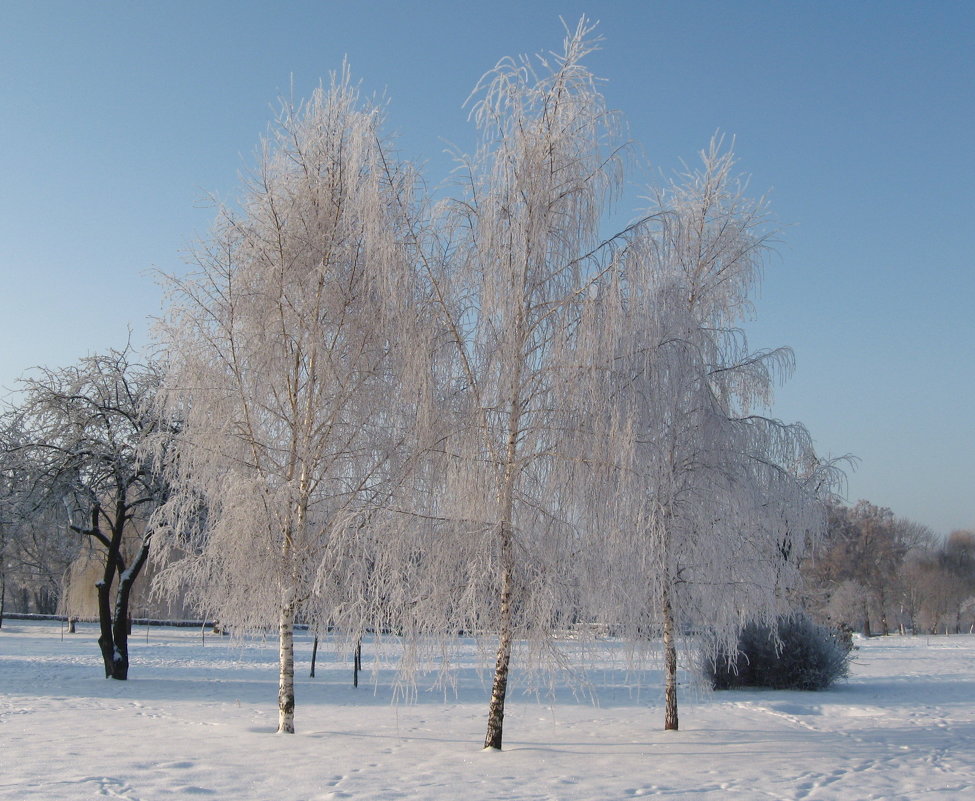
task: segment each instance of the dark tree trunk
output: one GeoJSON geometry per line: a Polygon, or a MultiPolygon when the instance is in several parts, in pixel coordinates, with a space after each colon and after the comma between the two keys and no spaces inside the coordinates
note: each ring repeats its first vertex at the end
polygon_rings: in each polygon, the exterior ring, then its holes
{"type": "Polygon", "coordinates": [[[120,673],[112,619],[111,591],[116,575],[122,563],[120,551],[124,522],[117,519],[112,531],[112,536],[109,540],[101,533],[101,507],[96,502],[91,509],[91,527],[87,534],[96,538],[106,546],[105,564],[102,579],[96,583],[100,634],[97,641],[102,655],[106,678],[127,678],[127,671],[120,673]]]}
{"type": "Polygon", "coordinates": [[[354,688],[357,688],[359,683],[359,673],[361,670],[361,664],[362,641],[360,636],[356,642],[354,653],[354,660],[353,683],[354,688]]]}
{"type": "Polygon", "coordinates": [[[133,572],[136,566],[120,575],[119,586],[116,596],[115,614],[112,626],[116,656],[113,678],[126,680],[129,666],[128,639],[131,634],[132,626],[129,611],[129,601],[132,587],[136,576],[133,572]]]}
{"type": "Polygon", "coordinates": [[[112,678],[119,680],[127,680],[129,664],[128,641],[128,635],[129,633],[126,618],[122,617],[116,617],[112,625],[115,652],[112,678]]]}
{"type": "Polygon", "coordinates": [[[114,565],[121,564],[120,556],[107,560],[112,563],[112,567],[106,567],[106,580],[97,584],[99,604],[100,633],[99,642],[106,671],[106,677],[126,681],[129,665],[128,638],[131,632],[131,620],[129,612],[129,603],[133,586],[147,559],[150,546],[150,538],[147,534],[132,565],[118,574],[118,587],[115,600],[114,618],[111,609],[110,599],[112,575],[115,571],[114,565]]]}
{"type": "Polygon", "coordinates": [[[310,678],[315,678],[315,673],[317,656],[317,652],[319,644],[319,638],[317,634],[315,634],[313,642],[313,648],[311,661],[310,678]]]}
{"type": "Polygon", "coordinates": [[[117,662],[110,599],[111,585],[102,580],[96,584],[98,600],[100,635],[98,641],[104,664],[106,678],[126,679],[128,673],[120,675],[117,662]]]}
{"type": "Polygon", "coordinates": [[[58,600],[56,595],[48,586],[43,586],[36,589],[33,594],[33,599],[34,609],[37,613],[42,614],[54,615],[57,614],[58,600]]]}
{"type": "Polygon", "coordinates": [[[889,636],[889,626],[887,616],[887,599],[882,584],[878,591],[880,606],[880,616],[881,632],[883,636],[889,636]]]}

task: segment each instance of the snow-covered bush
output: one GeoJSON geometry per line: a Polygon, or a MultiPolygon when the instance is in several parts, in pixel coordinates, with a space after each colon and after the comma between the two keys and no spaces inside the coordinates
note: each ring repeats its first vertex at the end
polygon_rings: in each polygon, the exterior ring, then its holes
{"type": "Polygon", "coordinates": [[[736,654],[720,653],[704,662],[705,677],[714,689],[727,689],[746,686],[779,689],[817,690],[828,688],[834,681],[847,676],[851,654],[832,629],[818,625],[801,613],[780,617],[774,626],[753,622],[746,625],[740,635],[736,654]]]}

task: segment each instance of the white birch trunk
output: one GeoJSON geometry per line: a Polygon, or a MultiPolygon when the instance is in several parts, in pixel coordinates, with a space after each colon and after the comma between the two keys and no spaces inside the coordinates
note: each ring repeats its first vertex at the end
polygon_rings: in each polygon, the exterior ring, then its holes
{"type": "Polygon", "coordinates": [[[663,587],[662,596],[663,637],[665,664],[665,730],[678,730],[677,667],[677,651],[675,641],[675,624],[670,595],[670,586],[665,583],[663,587]]]}
{"type": "Polygon", "coordinates": [[[499,612],[499,637],[495,671],[493,680],[484,749],[501,750],[503,737],[503,723],[505,702],[513,633],[512,628],[512,552],[511,533],[506,526],[502,526],[502,583],[499,612]]]}
{"type": "MultiPolygon", "coordinates": [[[[484,747],[494,751],[502,748],[504,711],[513,633],[512,605],[514,562],[513,522],[514,508],[514,489],[519,430],[521,419],[521,407],[518,399],[513,397],[509,407],[508,428],[505,455],[505,468],[500,496],[502,521],[499,527],[499,541],[501,581],[499,604],[499,641],[484,747]]],[[[522,373],[522,363],[516,366],[512,386],[518,388],[522,373]]],[[[522,328],[523,315],[519,314],[518,321],[519,335],[522,328]]]]}
{"type": "Polygon", "coordinates": [[[294,610],[292,604],[283,604],[280,612],[279,635],[279,691],[278,695],[279,713],[279,722],[277,733],[282,734],[294,734],[294,707],[295,703],[294,688],[294,654],[293,643],[294,621],[294,610]]]}

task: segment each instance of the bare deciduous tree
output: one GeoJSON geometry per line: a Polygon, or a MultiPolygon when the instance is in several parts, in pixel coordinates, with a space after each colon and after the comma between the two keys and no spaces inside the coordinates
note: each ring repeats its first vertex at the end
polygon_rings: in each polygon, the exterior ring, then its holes
{"type": "Polygon", "coordinates": [[[297,614],[308,620],[330,619],[337,610],[329,603],[344,592],[328,582],[347,580],[335,566],[359,557],[355,549],[363,523],[381,490],[402,436],[394,421],[392,350],[401,340],[396,327],[411,302],[410,230],[405,229],[412,189],[410,170],[392,163],[381,139],[382,111],[377,105],[362,102],[346,68],[299,109],[287,104],[263,145],[256,174],[249,181],[239,214],[222,208],[212,241],[195,255],[196,271],[183,278],[168,278],[171,306],[160,331],[170,367],[165,383],[166,409],[181,420],[182,432],[167,462],[174,495],[165,509],[169,544],[183,552],[168,576],[169,587],[187,587],[197,604],[237,631],[278,627],[280,649],[279,732],[294,732],[293,629],[297,614]]]}
{"type": "Polygon", "coordinates": [[[599,311],[591,315],[615,362],[607,367],[605,453],[601,462],[612,469],[608,479],[616,491],[591,503],[603,521],[588,549],[610,560],[602,583],[611,589],[596,612],[634,639],[662,636],[665,668],[665,729],[677,729],[677,642],[680,632],[693,628],[707,632],[713,649],[733,653],[741,626],[750,619],[769,621],[788,607],[787,591],[798,583],[797,561],[808,539],[818,537],[826,523],[821,499],[835,477],[832,468],[816,459],[808,433],[801,425],[786,425],[756,412],[769,403],[776,378],[791,368],[791,354],[786,349],[752,352],[737,325],[749,309],[749,298],[763,263],[767,237],[763,204],[749,200],[732,171],[734,157],[716,139],[702,155],[702,166],[658,194],[651,219],[634,233],[615,283],[595,302],[599,311]]]}
{"type": "Polygon", "coordinates": [[[604,270],[596,259],[610,248],[599,237],[607,204],[617,191],[621,175],[615,115],[607,110],[594,78],[581,61],[596,46],[584,19],[566,38],[563,52],[545,57],[502,60],[477,86],[472,115],[484,140],[476,156],[462,161],[468,192],[449,206],[447,258],[438,266],[427,263],[440,328],[453,345],[453,369],[447,383],[451,422],[441,442],[443,492],[437,494],[431,543],[445,537],[449,545],[438,550],[446,564],[425,560],[426,588],[446,579],[453,595],[440,607],[454,614],[423,611],[425,629],[443,634],[462,628],[496,632],[498,640],[484,747],[501,749],[510,660],[515,639],[541,642],[573,612],[566,593],[567,562],[574,554],[571,485],[582,461],[570,446],[579,419],[595,412],[578,382],[588,374],[572,344],[583,297],[604,270]]]}
{"type": "Polygon", "coordinates": [[[787,350],[752,353],[737,326],[746,313],[765,249],[763,206],[748,202],[731,174],[732,158],[713,146],[702,169],[661,193],[652,212],[608,239],[603,229],[624,175],[617,123],[583,61],[598,45],[584,18],[555,55],[500,61],[475,88],[472,116],[482,138],[476,155],[460,159],[464,191],[429,217],[417,213],[409,171],[393,162],[378,133],[380,110],[361,104],[345,73],[298,112],[287,107],[265,148],[240,213],[223,212],[213,242],[198,254],[196,274],[170,281],[174,301],[162,331],[171,366],[164,399],[185,428],[168,462],[176,492],[167,509],[172,543],[184,546],[173,586],[189,581],[199,603],[235,627],[280,629],[279,732],[293,732],[292,628],[296,615],[361,631],[366,619],[442,646],[460,630],[497,635],[485,746],[500,749],[510,664],[516,641],[554,654],[552,632],[573,622],[608,622],[639,639],[662,633],[667,667],[668,727],[676,727],[676,643],[681,627],[700,622],[727,646],[747,617],[771,616],[784,604],[803,545],[821,529],[820,494],[833,476],[813,455],[806,430],[758,415],[778,375],[792,367],[787,350]]]}
{"type": "Polygon", "coordinates": [[[897,583],[906,554],[930,543],[930,533],[915,524],[896,519],[892,511],[861,500],[851,508],[836,504],[830,506],[828,531],[822,546],[806,568],[810,580],[819,586],[834,587],[852,583],[861,588],[857,596],[859,606],[853,619],[842,622],[857,624],[867,637],[874,633],[873,620],[879,624],[880,633],[887,634],[891,629],[890,616],[896,612],[897,583]]]}
{"type": "Polygon", "coordinates": [[[60,369],[40,369],[37,376],[24,379],[18,404],[14,412],[19,438],[11,447],[31,468],[23,477],[32,482],[27,491],[38,509],[64,505],[66,530],[89,540],[101,551],[102,575],[96,585],[100,626],[99,644],[108,678],[127,679],[129,664],[128,649],[129,601],[132,589],[148,558],[153,530],[146,521],[164,496],[164,484],[139,451],[149,437],[160,435],[158,420],[150,408],[160,380],[156,368],[135,363],[129,348],[83,358],[76,366],[60,369]],[[130,551],[128,539],[136,542],[130,551]]]}

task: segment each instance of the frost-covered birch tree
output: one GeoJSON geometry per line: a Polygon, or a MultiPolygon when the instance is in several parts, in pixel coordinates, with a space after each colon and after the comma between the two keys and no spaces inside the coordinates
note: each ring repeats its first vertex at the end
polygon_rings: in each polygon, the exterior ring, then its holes
{"type": "Polygon", "coordinates": [[[614,114],[608,111],[592,74],[581,62],[595,48],[585,19],[566,38],[563,52],[533,59],[503,59],[476,87],[472,115],[483,141],[476,155],[461,161],[467,192],[450,204],[444,236],[446,257],[438,266],[425,261],[440,328],[453,348],[452,371],[447,381],[445,425],[439,448],[443,458],[435,473],[443,489],[435,494],[426,550],[438,558],[420,558],[414,568],[419,584],[417,615],[422,629],[447,635],[460,629],[495,633],[498,641],[484,747],[501,749],[510,658],[515,640],[539,643],[572,614],[565,561],[571,558],[574,524],[567,514],[581,462],[570,446],[578,420],[594,413],[580,379],[587,375],[571,345],[582,298],[604,269],[597,258],[610,250],[600,239],[600,227],[622,177],[614,114]]]}
{"type": "Polygon", "coordinates": [[[823,499],[834,477],[831,466],[817,460],[807,431],[800,424],[788,425],[756,413],[769,404],[776,381],[792,367],[789,350],[751,351],[739,325],[750,313],[749,297],[759,279],[768,239],[763,203],[748,200],[733,173],[733,156],[715,141],[702,153],[703,165],[659,193],[652,223],[642,227],[630,244],[618,279],[605,287],[594,337],[604,337],[604,347],[615,356],[608,374],[605,463],[617,488],[610,503],[595,497],[593,506],[602,540],[588,547],[608,559],[606,574],[593,579],[608,590],[596,615],[609,620],[634,639],[662,636],[665,673],[665,729],[677,729],[677,638],[691,627],[706,633],[710,646],[733,650],[740,627],[750,619],[770,619],[787,605],[787,590],[798,582],[798,559],[809,539],[819,537],[825,526],[823,499]]]}
{"type": "Polygon", "coordinates": [[[818,494],[831,475],[815,458],[806,431],[757,414],[792,361],[787,349],[753,353],[740,330],[766,249],[763,206],[748,201],[732,174],[732,158],[713,145],[701,169],[660,192],[651,211],[614,237],[603,232],[624,174],[617,124],[584,60],[598,45],[584,18],[555,55],[501,60],[476,86],[471,113],[481,144],[456,170],[463,189],[433,217],[419,212],[410,170],[396,163],[380,134],[381,110],[361,102],[345,71],[301,109],[286,108],[265,145],[239,213],[225,209],[191,276],[170,279],[172,305],[161,328],[170,368],[163,397],[183,432],[167,463],[175,491],[164,518],[183,557],[171,569],[172,586],[189,584],[199,605],[239,630],[278,627],[280,642],[279,732],[293,732],[293,627],[296,616],[361,632],[366,622],[443,645],[460,630],[498,637],[484,748],[501,749],[509,669],[516,642],[547,649],[555,628],[581,619],[606,622],[636,640],[663,637],[668,728],[676,728],[677,634],[689,625],[706,625],[716,646],[732,643],[745,618],[772,614],[783,601],[803,545],[823,524],[818,494]]]}
{"type": "Polygon", "coordinates": [[[293,629],[297,615],[312,622],[333,617],[330,601],[346,594],[321,579],[343,580],[324,563],[335,553],[346,561],[394,463],[402,437],[393,419],[394,348],[402,340],[397,327],[411,301],[411,266],[405,215],[412,206],[412,172],[392,160],[382,136],[383,109],[361,99],[345,68],[299,108],[286,104],[262,146],[257,169],[248,182],[239,211],[222,208],[212,238],[195,253],[195,270],[184,277],[168,277],[170,304],[160,330],[169,368],[164,385],[166,409],[181,421],[181,435],[167,462],[174,493],[165,510],[169,546],[180,551],[167,577],[168,586],[186,588],[199,607],[235,631],[278,629],[280,661],[278,732],[294,732],[293,629]]]}

